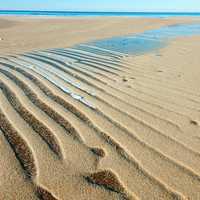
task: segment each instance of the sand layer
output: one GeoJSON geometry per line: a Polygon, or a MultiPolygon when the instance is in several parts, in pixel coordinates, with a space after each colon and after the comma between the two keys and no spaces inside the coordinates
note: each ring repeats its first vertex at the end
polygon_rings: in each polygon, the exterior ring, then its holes
{"type": "MultiPolygon", "coordinates": [[[[150,200],[189,199],[196,200],[200,199],[200,97],[199,58],[198,54],[200,37],[179,38],[172,42],[164,49],[144,55],[133,57],[89,46],[90,52],[85,49],[63,48],[20,54],[13,56],[1,56],[0,63],[0,199],[13,200],[70,200],[104,200],[135,199],[150,200]]],[[[160,26],[160,22],[155,22],[155,26],[160,26]]],[[[6,48],[2,48],[2,52],[6,52],[6,48]]],[[[23,52],[23,47],[18,49],[23,52]]]]}

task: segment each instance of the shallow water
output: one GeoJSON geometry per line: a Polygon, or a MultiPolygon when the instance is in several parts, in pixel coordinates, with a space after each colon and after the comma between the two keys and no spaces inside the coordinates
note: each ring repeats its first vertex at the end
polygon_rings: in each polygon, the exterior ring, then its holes
{"type": "Polygon", "coordinates": [[[200,24],[176,24],[178,25],[173,25],[162,27],[159,29],[146,31],[140,34],[124,36],[110,38],[87,43],[87,45],[89,45],[105,49],[127,54],[140,54],[148,52],[159,49],[167,45],[167,43],[171,40],[181,36],[185,36],[200,35],[200,24]]]}

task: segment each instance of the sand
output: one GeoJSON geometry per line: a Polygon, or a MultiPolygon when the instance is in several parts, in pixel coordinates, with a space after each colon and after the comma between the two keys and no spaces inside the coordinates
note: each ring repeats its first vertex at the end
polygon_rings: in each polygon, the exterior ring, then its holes
{"type": "Polygon", "coordinates": [[[187,19],[130,19],[108,18],[105,25],[105,19],[41,19],[33,18],[26,20],[22,18],[8,18],[1,21],[0,37],[2,38],[0,66],[0,199],[15,200],[41,199],[46,200],[104,200],[135,199],[150,200],[189,199],[196,200],[200,199],[200,139],[199,135],[200,127],[200,89],[199,66],[200,36],[177,38],[164,48],[158,51],[134,57],[120,54],[116,52],[107,52],[103,49],[96,50],[92,47],[93,53],[68,47],[73,44],[94,39],[136,32],[158,27],[167,24],[183,23],[187,19]],[[14,34],[14,30],[20,32],[23,27],[27,29],[21,34],[14,34]],[[53,26],[58,27],[46,36],[46,34],[53,26]],[[39,49],[46,49],[56,47],[63,48],[44,51],[39,49]],[[70,28],[65,26],[66,21],[72,24],[70,28]],[[29,51],[38,49],[33,54],[29,51]],[[8,21],[12,21],[12,25],[8,25],[8,21]],[[28,27],[34,27],[31,31],[28,27]],[[22,54],[15,53],[30,52],[22,54]],[[11,46],[15,40],[15,45],[11,46]]]}
{"type": "Polygon", "coordinates": [[[73,45],[93,40],[115,36],[137,33],[142,32],[145,30],[158,28],[163,25],[178,23],[183,23],[189,20],[187,19],[150,19],[152,18],[146,19],[110,17],[109,18],[105,17],[81,18],[62,18],[26,17],[28,18],[20,17],[13,17],[0,17],[0,38],[2,38],[0,45],[0,54],[9,54],[26,52],[34,50],[53,48],[58,48],[69,47],[73,45]]]}

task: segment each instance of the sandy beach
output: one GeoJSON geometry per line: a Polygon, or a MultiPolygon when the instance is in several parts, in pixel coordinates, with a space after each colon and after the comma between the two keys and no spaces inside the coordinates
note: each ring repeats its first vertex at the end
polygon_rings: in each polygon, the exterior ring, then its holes
{"type": "Polygon", "coordinates": [[[140,18],[130,18],[126,17],[122,18],[116,17],[98,17],[88,18],[86,17],[82,18],[78,17],[72,18],[68,18],[32,17],[5,17],[1,16],[0,19],[0,38],[3,38],[0,42],[0,53],[5,55],[15,53],[19,53],[42,49],[55,48],[62,48],[69,47],[73,45],[93,40],[112,37],[115,36],[133,34],[142,32],[149,29],[155,29],[161,26],[179,23],[183,23],[191,20],[186,19],[159,19],[148,18],[144,19],[140,18]]]}
{"type": "Polygon", "coordinates": [[[200,36],[180,37],[170,42],[166,47],[143,55],[131,56],[91,46],[87,47],[90,51],[73,48],[73,45],[93,40],[137,33],[167,25],[192,22],[192,18],[147,19],[133,18],[56,18],[0,17],[0,78],[0,200],[129,200],[174,200],[181,199],[200,200],[200,86],[199,69],[200,36]]]}

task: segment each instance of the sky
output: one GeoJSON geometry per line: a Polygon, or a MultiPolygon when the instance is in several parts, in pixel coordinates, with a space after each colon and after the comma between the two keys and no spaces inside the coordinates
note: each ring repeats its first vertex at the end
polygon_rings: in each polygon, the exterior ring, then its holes
{"type": "Polygon", "coordinates": [[[185,11],[183,12],[200,11],[200,0],[0,0],[0,10],[51,10],[74,11],[185,11]]]}

